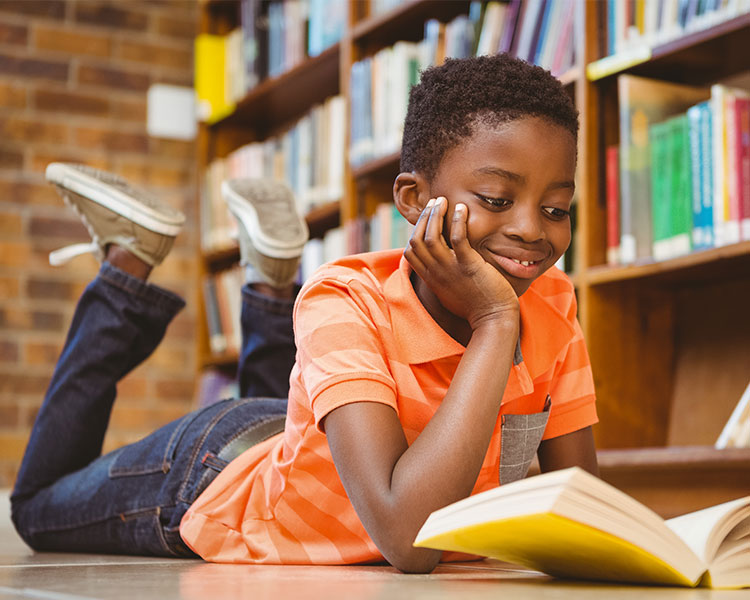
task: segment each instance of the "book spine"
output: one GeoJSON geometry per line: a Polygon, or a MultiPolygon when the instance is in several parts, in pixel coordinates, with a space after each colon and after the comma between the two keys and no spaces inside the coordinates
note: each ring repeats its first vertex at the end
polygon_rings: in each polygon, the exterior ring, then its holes
{"type": "Polygon", "coordinates": [[[608,264],[613,265],[619,264],[620,260],[619,253],[620,239],[619,220],[620,216],[619,197],[619,147],[615,145],[606,148],[606,205],[607,211],[606,215],[607,225],[607,260],[608,264]]]}
{"type": "Polygon", "coordinates": [[[712,155],[713,151],[713,136],[712,111],[709,102],[704,102],[699,105],[701,114],[701,167],[703,189],[702,190],[702,214],[701,221],[703,228],[703,237],[706,247],[714,247],[714,211],[713,204],[714,200],[713,165],[712,155]]]}
{"type": "Polygon", "coordinates": [[[689,135],[691,167],[692,209],[693,226],[692,231],[692,240],[693,248],[697,250],[707,248],[708,244],[704,237],[705,225],[703,221],[704,188],[703,179],[703,163],[701,138],[702,116],[700,104],[689,108],[687,112],[689,127],[689,135]]]}
{"type": "Polygon", "coordinates": [[[511,0],[508,6],[505,21],[503,25],[503,29],[498,46],[498,53],[510,52],[517,27],[516,26],[520,9],[521,0],[511,0]]]}
{"type": "Polygon", "coordinates": [[[689,135],[689,125],[687,115],[683,113],[671,120],[671,128],[673,160],[673,168],[672,175],[673,179],[672,192],[670,199],[670,233],[671,237],[670,250],[670,256],[679,256],[689,253],[692,249],[692,208],[691,161],[689,135]]]}
{"type": "Polygon", "coordinates": [[[673,192],[673,149],[670,131],[670,121],[652,124],[649,129],[649,149],[651,157],[651,200],[653,236],[653,257],[657,260],[663,260],[670,257],[670,251],[669,247],[671,234],[670,219],[670,204],[673,192]]]}
{"type": "Polygon", "coordinates": [[[727,207],[725,211],[726,222],[725,227],[725,240],[727,244],[735,243],[740,241],[739,196],[740,186],[739,178],[740,174],[737,128],[737,96],[733,93],[728,93],[724,106],[725,114],[726,142],[725,167],[727,179],[727,207]]]}
{"type": "Polygon", "coordinates": [[[750,241],[750,99],[746,98],[738,98],[738,122],[739,152],[740,156],[739,165],[739,170],[741,174],[740,183],[740,217],[742,239],[746,241],[750,241]]]}
{"type": "Polygon", "coordinates": [[[726,135],[725,102],[726,90],[723,85],[714,84],[711,89],[711,97],[713,132],[713,169],[714,191],[713,198],[714,242],[715,246],[727,245],[726,223],[728,214],[726,155],[726,135]]]}

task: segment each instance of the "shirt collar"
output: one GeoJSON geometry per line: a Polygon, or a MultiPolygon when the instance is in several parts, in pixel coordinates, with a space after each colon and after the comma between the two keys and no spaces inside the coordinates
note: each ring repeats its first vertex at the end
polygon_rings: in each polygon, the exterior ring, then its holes
{"type": "MultiPolygon", "coordinates": [[[[394,335],[409,364],[425,363],[456,355],[460,355],[465,351],[465,347],[448,335],[434,320],[419,300],[409,280],[411,269],[406,259],[401,255],[398,268],[384,281],[384,294],[391,309],[391,319],[394,335]]],[[[521,328],[520,353],[516,347],[514,363],[523,360],[513,368],[519,371],[520,380],[533,379],[547,371],[575,335],[574,327],[567,317],[545,299],[532,285],[520,298],[521,328]]]]}

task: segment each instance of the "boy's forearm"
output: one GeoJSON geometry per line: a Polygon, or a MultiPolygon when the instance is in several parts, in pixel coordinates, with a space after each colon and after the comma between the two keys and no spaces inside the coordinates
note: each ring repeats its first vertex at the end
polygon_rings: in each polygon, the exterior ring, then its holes
{"type": "Polygon", "coordinates": [[[408,540],[408,547],[398,554],[412,554],[417,563],[440,560],[411,547],[411,542],[429,514],[434,510],[470,495],[479,474],[497,419],[512,363],[518,336],[518,314],[506,320],[487,324],[475,330],[446,395],[438,410],[420,435],[400,457],[394,466],[387,504],[392,527],[397,528],[398,534],[391,539],[408,540]]]}

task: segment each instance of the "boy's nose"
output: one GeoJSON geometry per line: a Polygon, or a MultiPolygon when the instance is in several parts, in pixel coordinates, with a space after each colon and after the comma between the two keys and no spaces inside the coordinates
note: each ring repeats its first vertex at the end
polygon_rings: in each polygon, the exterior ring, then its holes
{"type": "Polygon", "coordinates": [[[541,214],[538,207],[526,207],[516,204],[512,213],[511,218],[506,228],[506,234],[519,239],[527,243],[539,241],[545,237],[541,214]]]}

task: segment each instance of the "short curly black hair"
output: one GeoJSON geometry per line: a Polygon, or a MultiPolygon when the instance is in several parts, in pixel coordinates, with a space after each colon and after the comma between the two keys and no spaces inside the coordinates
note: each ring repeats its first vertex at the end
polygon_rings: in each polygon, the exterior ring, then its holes
{"type": "Polygon", "coordinates": [[[401,172],[419,172],[430,180],[434,177],[445,153],[473,134],[473,126],[478,122],[490,125],[498,125],[526,116],[542,117],[570,131],[577,141],[578,131],[578,112],[561,83],[546,70],[506,54],[461,59],[448,59],[444,64],[427,69],[422,73],[420,82],[411,89],[403,136],[400,168],[401,172]]]}

